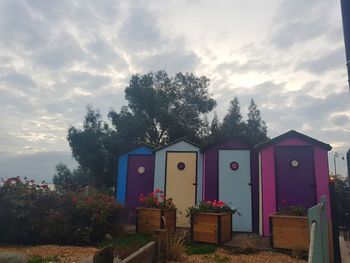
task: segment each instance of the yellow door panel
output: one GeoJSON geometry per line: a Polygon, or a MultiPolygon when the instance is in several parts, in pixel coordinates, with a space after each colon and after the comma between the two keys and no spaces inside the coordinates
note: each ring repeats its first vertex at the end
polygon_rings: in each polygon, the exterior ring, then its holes
{"type": "Polygon", "coordinates": [[[195,204],[196,183],[197,163],[197,152],[167,152],[166,180],[166,194],[167,198],[172,197],[174,203],[177,207],[179,212],[180,212],[177,216],[177,226],[182,227],[189,227],[190,225],[189,220],[186,216],[186,211],[188,207],[195,204]]]}

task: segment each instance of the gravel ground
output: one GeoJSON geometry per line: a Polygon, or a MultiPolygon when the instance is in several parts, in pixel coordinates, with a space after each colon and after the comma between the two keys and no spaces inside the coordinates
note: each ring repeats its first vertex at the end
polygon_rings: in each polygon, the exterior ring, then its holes
{"type": "Polygon", "coordinates": [[[15,252],[22,253],[28,256],[38,255],[44,257],[50,257],[57,256],[61,263],[76,263],[87,257],[93,255],[97,248],[91,247],[82,247],[68,246],[46,245],[41,246],[7,246],[9,247],[1,246],[0,248],[0,252],[15,252]]]}
{"type": "Polygon", "coordinates": [[[241,254],[233,254],[227,251],[222,249],[218,249],[215,253],[211,254],[203,255],[196,255],[188,256],[181,262],[188,263],[229,263],[267,263],[265,262],[272,263],[305,263],[305,261],[293,258],[287,255],[279,253],[266,251],[247,255],[241,254]]]}
{"type": "MultiPolygon", "coordinates": [[[[211,254],[186,256],[181,262],[188,263],[256,263],[305,263],[305,261],[296,259],[284,254],[275,252],[266,251],[247,255],[241,254],[234,254],[229,251],[222,249],[218,249],[215,253],[211,254]]],[[[97,249],[93,247],[80,247],[68,246],[46,245],[41,246],[10,246],[6,247],[4,246],[0,247],[0,252],[17,252],[22,253],[28,256],[39,255],[43,257],[51,257],[56,256],[59,258],[59,262],[66,263],[77,263],[82,261],[82,260],[92,256],[97,249]]]]}

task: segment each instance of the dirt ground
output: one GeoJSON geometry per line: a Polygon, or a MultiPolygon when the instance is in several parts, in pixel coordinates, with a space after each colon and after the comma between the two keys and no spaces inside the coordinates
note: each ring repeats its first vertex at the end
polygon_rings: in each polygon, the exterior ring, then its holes
{"type": "MultiPolygon", "coordinates": [[[[247,255],[241,254],[234,254],[229,251],[222,249],[218,249],[215,253],[211,254],[186,256],[181,262],[188,263],[260,263],[301,263],[305,263],[305,261],[296,259],[284,254],[280,253],[266,251],[247,255]]],[[[28,256],[38,255],[44,257],[50,257],[57,256],[59,262],[66,263],[78,263],[87,258],[92,256],[97,249],[93,247],[78,247],[68,246],[46,245],[41,246],[32,246],[34,247],[18,246],[0,247],[0,252],[17,252],[22,253],[28,256]]]]}
{"type": "Polygon", "coordinates": [[[44,257],[52,257],[57,256],[61,263],[76,263],[87,257],[92,256],[97,249],[93,247],[82,247],[68,246],[46,245],[40,246],[7,246],[9,247],[1,246],[0,248],[0,252],[15,252],[22,253],[28,256],[38,255],[44,257]]]}
{"type": "Polygon", "coordinates": [[[222,249],[218,249],[215,253],[211,254],[201,255],[196,255],[188,256],[181,262],[188,263],[247,263],[267,263],[265,262],[272,263],[305,263],[305,261],[298,259],[293,258],[287,255],[279,253],[266,251],[247,255],[241,254],[233,254],[228,251],[222,249]]]}

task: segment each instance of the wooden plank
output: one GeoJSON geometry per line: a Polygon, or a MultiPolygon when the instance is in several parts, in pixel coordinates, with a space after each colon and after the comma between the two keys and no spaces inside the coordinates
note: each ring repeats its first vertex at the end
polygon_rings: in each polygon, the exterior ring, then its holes
{"type": "Polygon", "coordinates": [[[308,217],[278,216],[272,216],[272,224],[273,246],[275,248],[293,249],[304,250],[308,250],[310,241],[309,234],[308,217]]]}
{"type": "Polygon", "coordinates": [[[156,242],[154,241],[152,241],[147,244],[132,254],[128,256],[128,257],[121,261],[121,263],[151,263],[155,261],[156,257],[156,242]]]}
{"type": "Polygon", "coordinates": [[[221,220],[221,242],[225,242],[231,240],[231,236],[232,228],[231,220],[232,214],[224,214],[226,215],[222,215],[221,220]]]}

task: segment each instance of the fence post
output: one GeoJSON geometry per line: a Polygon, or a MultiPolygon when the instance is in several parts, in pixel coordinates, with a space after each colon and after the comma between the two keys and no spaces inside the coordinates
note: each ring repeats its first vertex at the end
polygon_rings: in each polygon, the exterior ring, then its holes
{"type": "Polygon", "coordinates": [[[168,251],[169,241],[169,235],[168,230],[164,229],[159,229],[154,231],[154,240],[156,241],[157,245],[157,254],[156,258],[157,262],[165,262],[165,255],[166,255],[168,251]]]}
{"type": "Polygon", "coordinates": [[[341,261],[340,249],[339,242],[339,231],[338,220],[337,211],[336,198],[335,183],[333,182],[329,182],[330,204],[331,210],[332,226],[333,240],[334,262],[336,263],[340,263],[341,261]]]}

